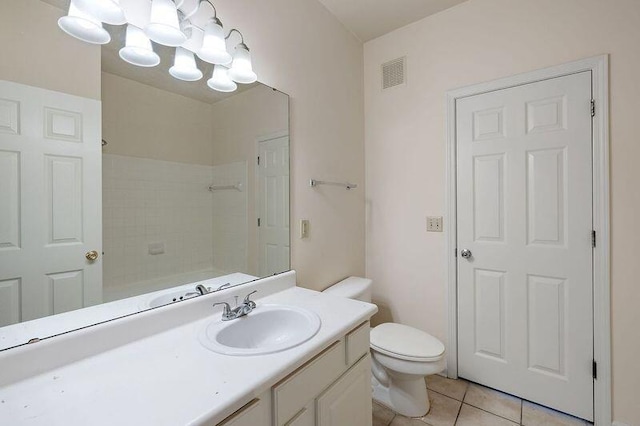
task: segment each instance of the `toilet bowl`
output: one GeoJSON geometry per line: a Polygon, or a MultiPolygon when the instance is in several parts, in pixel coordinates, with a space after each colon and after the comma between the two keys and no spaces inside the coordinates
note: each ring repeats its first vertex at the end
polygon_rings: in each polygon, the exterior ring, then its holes
{"type": "MultiPolygon", "coordinates": [[[[373,399],[400,414],[409,417],[421,417],[428,413],[430,406],[424,377],[439,373],[445,369],[444,345],[436,338],[418,329],[397,323],[383,323],[372,329],[370,335],[370,347],[372,358],[372,377],[373,399]]],[[[326,289],[326,293],[371,303],[372,280],[356,277],[350,277],[326,289]]]]}

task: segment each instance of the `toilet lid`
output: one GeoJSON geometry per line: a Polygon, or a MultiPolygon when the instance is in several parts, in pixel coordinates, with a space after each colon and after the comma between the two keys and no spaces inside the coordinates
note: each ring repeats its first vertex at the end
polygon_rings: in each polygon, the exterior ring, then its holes
{"type": "Polygon", "coordinates": [[[436,338],[427,333],[412,327],[400,324],[392,323],[384,323],[372,329],[370,333],[370,339],[371,345],[374,349],[391,356],[396,356],[403,359],[411,359],[421,361],[435,361],[441,359],[445,350],[444,345],[436,338]]]}

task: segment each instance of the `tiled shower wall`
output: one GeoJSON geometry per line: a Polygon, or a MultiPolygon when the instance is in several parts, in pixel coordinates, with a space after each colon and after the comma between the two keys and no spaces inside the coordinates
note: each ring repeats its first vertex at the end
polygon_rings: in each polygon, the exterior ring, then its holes
{"type": "Polygon", "coordinates": [[[254,275],[254,271],[248,271],[248,254],[247,245],[248,237],[247,208],[248,200],[247,163],[243,161],[213,166],[213,184],[218,185],[240,185],[241,190],[221,190],[213,192],[213,235],[214,241],[213,248],[214,268],[226,272],[242,272],[254,275]]]}
{"type": "Polygon", "coordinates": [[[126,293],[128,288],[143,286],[148,282],[161,281],[163,277],[188,274],[213,269],[213,198],[207,187],[212,183],[213,167],[106,154],[103,157],[103,181],[104,291],[106,300],[111,299],[110,294],[126,293]],[[154,244],[163,247],[164,254],[150,254],[150,246],[154,244]]]}

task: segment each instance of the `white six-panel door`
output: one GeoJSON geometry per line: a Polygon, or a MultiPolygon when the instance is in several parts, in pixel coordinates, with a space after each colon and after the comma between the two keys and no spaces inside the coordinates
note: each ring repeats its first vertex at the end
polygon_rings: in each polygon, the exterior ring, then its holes
{"type": "Polygon", "coordinates": [[[593,389],[592,366],[593,355],[592,280],[592,161],[591,72],[576,74],[460,99],[456,102],[458,265],[458,338],[459,376],[589,420],[593,420],[593,389]],[[461,257],[462,250],[470,250],[471,257],[461,257]]]}
{"type": "Polygon", "coordinates": [[[100,303],[102,298],[102,274],[101,257],[92,263],[85,256],[87,252],[95,250],[100,256],[102,247],[101,174],[101,107],[99,101],[87,99],[0,80],[0,326],[12,324],[100,303]]]}
{"type": "Polygon", "coordinates": [[[271,275],[289,270],[290,249],[289,228],[289,137],[284,136],[259,143],[258,190],[259,218],[259,271],[261,277],[271,275]]]}

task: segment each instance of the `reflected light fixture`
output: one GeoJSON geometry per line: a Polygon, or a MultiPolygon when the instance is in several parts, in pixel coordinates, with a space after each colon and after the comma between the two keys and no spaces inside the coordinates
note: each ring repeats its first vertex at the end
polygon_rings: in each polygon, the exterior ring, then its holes
{"type": "Polygon", "coordinates": [[[198,56],[204,61],[214,64],[218,64],[225,65],[231,63],[233,57],[226,51],[226,45],[224,31],[222,24],[218,18],[213,16],[206,25],[204,31],[204,36],[201,49],[197,52],[198,56]]]}
{"type": "Polygon", "coordinates": [[[207,85],[212,89],[221,92],[229,93],[234,91],[238,88],[236,84],[228,75],[228,68],[223,65],[215,65],[213,70],[212,77],[207,81],[207,85]]]}
{"type": "Polygon", "coordinates": [[[176,48],[173,64],[169,69],[169,74],[178,79],[186,81],[200,80],[203,76],[194,55],[205,61],[214,65],[212,76],[207,82],[208,86],[214,90],[225,92],[231,92],[237,89],[237,83],[250,84],[257,81],[257,76],[253,70],[250,51],[241,32],[234,28],[226,34],[211,0],[71,0],[67,16],[60,18],[57,23],[63,31],[76,38],[92,44],[105,44],[111,42],[111,36],[102,23],[113,25],[126,25],[126,35],[125,46],[120,49],[119,56],[128,63],[142,67],[155,67],[162,61],[155,51],[153,43],[176,48]],[[240,36],[240,42],[236,45],[232,56],[227,49],[227,41],[234,32],[240,36]],[[202,9],[205,2],[207,6],[211,11],[202,9]]]}
{"type": "Polygon", "coordinates": [[[99,21],[113,25],[122,25],[127,23],[123,9],[120,7],[119,0],[75,0],[77,7],[84,12],[89,14],[96,18],[99,21]]]}
{"type": "Polygon", "coordinates": [[[127,62],[133,65],[144,67],[154,67],[160,63],[160,58],[153,50],[151,42],[142,29],[130,24],[126,28],[126,38],[125,47],[121,48],[119,52],[120,57],[127,62]]]}
{"type": "Polygon", "coordinates": [[[177,47],[175,52],[174,65],[169,69],[169,73],[175,78],[186,81],[195,81],[199,80],[203,77],[203,73],[197,67],[195,58],[193,53],[181,47],[177,47]]]}
{"type": "Polygon", "coordinates": [[[173,0],[152,0],[151,9],[151,16],[149,24],[146,25],[145,30],[146,35],[152,40],[160,44],[173,47],[180,46],[187,40],[187,36],[181,31],[177,8],[173,0]]]}
{"type": "Polygon", "coordinates": [[[240,43],[235,48],[232,65],[228,73],[229,77],[237,83],[250,84],[257,81],[257,75],[253,72],[250,51],[246,44],[244,42],[243,35],[237,29],[232,29],[227,38],[229,38],[234,31],[238,33],[242,39],[240,43]]]}
{"type": "Polygon", "coordinates": [[[106,44],[111,40],[111,36],[103,27],[101,21],[82,11],[76,5],[75,0],[71,0],[69,8],[68,15],[61,17],[58,21],[58,25],[64,32],[82,41],[94,44],[106,44]]]}

